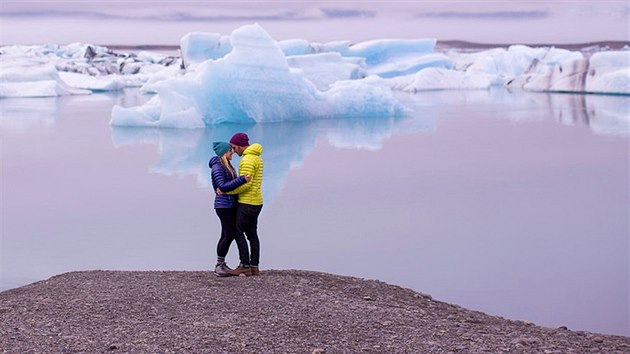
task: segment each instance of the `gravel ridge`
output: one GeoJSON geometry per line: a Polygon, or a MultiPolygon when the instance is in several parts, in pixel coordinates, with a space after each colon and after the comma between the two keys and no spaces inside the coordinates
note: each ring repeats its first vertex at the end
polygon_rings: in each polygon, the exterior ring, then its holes
{"type": "Polygon", "coordinates": [[[268,270],[255,277],[218,278],[209,271],[86,271],[65,273],[46,280],[0,293],[0,353],[304,353],[608,353],[630,353],[630,337],[606,335],[560,328],[547,328],[520,321],[514,321],[434,300],[428,295],[378,281],[302,270],[268,270]]]}

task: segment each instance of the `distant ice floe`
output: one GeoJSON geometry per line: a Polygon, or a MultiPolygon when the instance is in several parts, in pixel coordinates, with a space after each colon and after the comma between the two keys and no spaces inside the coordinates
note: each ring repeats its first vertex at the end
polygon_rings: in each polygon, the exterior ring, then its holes
{"type": "Polygon", "coordinates": [[[63,46],[51,44],[40,46],[10,46],[0,47],[0,97],[44,97],[87,94],[94,92],[119,90],[128,87],[140,87],[160,72],[171,70],[170,66],[178,66],[180,59],[146,51],[135,54],[116,53],[104,47],[79,43],[63,46]]]}
{"type": "Polygon", "coordinates": [[[24,67],[16,67],[4,66],[0,67],[0,97],[47,97],[69,95],[90,94],[91,91],[84,90],[77,88],[71,86],[61,79],[59,74],[53,65],[42,63],[42,65],[35,65],[24,67]]]}
{"type": "Polygon", "coordinates": [[[86,44],[30,46],[9,46],[0,48],[0,97],[40,97],[85,94],[93,92],[118,90],[128,87],[140,87],[143,92],[156,94],[148,103],[137,107],[114,107],[111,124],[116,125],[194,128],[221,123],[268,122],[340,117],[400,116],[406,109],[396,98],[396,92],[409,92],[418,96],[427,91],[442,90],[487,90],[493,87],[540,92],[558,92],[630,95],[630,50],[610,51],[572,51],[551,47],[536,48],[520,45],[475,52],[456,50],[435,53],[436,39],[380,39],[353,44],[343,40],[326,43],[315,43],[300,39],[275,41],[258,24],[238,28],[230,35],[198,32],[188,33],[180,40],[180,57],[144,51],[137,54],[116,53],[107,48],[86,44]]]}

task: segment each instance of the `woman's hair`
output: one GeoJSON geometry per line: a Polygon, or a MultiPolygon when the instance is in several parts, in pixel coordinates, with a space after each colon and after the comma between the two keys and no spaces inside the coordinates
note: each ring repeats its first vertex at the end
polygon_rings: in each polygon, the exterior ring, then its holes
{"type": "Polygon", "coordinates": [[[233,178],[235,178],[235,170],[230,161],[227,159],[226,154],[225,154],[220,157],[220,160],[223,166],[228,170],[232,177],[233,178]]]}

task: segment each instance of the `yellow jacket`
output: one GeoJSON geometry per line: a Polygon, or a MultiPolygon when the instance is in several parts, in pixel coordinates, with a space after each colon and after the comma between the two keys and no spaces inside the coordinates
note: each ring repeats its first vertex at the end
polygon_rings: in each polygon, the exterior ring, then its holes
{"type": "Polygon", "coordinates": [[[262,205],[263,203],[262,187],[263,173],[263,161],[261,156],[263,150],[262,145],[255,143],[244,150],[239,166],[239,175],[252,175],[252,180],[225,194],[238,194],[238,202],[243,204],[256,205],[262,205]]]}

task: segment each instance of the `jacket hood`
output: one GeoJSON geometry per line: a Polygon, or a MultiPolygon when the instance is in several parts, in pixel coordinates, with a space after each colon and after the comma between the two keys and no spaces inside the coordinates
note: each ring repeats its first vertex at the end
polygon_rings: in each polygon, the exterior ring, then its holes
{"type": "Polygon", "coordinates": [[[212,166],[218,163],[220,163],[220,160],[218,156],[213,156],[209,161],[209,167],[212,168],[212,166]]]}
{"type": "Polygon", "coordinates": [[[254,143],[244,150],[243,154],[246,155],[255,155],[260,156],[262,153],[263,149],[262,145],[258,143],[254,143]]]}

